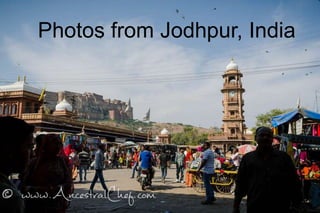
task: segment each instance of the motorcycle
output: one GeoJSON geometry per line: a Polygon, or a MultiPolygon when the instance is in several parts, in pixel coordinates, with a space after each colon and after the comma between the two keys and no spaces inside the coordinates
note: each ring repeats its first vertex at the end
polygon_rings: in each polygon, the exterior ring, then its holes
{"type": "Polygon", "coordinates": [[[149,169],[141,169],[141,172],[139,180],[142,190],[146,190],[144,189],[148,186],[150,187],[152,183],[151,178],[151,174],[149,169]]]}

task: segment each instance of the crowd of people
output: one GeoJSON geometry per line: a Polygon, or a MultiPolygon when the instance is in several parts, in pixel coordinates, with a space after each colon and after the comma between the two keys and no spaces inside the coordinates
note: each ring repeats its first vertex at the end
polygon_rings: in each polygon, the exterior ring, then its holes
{"type": "Polygon", "coordinates": [[[161,181],[165,183],[168,168],[173,162],[176,166],[176,182],[184,183],[186,168],[195,168],[197,172],[201,172],[205,189],[205,199],[200,203],[204,205],[212,204],[217,200],[211,182],[215,170],[227,165],[238,170],[233,210],[234,213],[240,212],[240,204],[243,197],[247,196],[247,212],[292,212],[294,208],[298,208],[302,198],[302,188],[294,165],[289,155],[272,147],[273,134],[271,129],[266,127],[259,127],[256,132],[255,139],[258,144],[258,149],[243,156],[239,155],[237,148],[232,150],[228,159],[219,150],[207,141],[194,152],[188,147],[178,149],[173,160],[171,154],[164,149],[156,153],[147,146],[134,147],[125,153],[114,151],[108,152],[104,144],[100,144],[93,155],[85,146],[75,148],[71,146],[64,147],[59,135],[53,134],[40,134],[34,139],[34,127],[19,119],[8,117],[0,117],[0,130],[3,153],[0,157],[0,193],[10,189],[13,195],[9,198],[0,197],[0,203],[4,212],[66,212],[69,202],[63,197],[51,198],[61,190],[66,197],[74,192],[74,182],[78,177],[80,183],[87,180],[87,170],[91,167],[96,170],[87,193],[92,193],[98,180],[106,193],[110,193],[104,179],[103,171],[108,164],[110,168],[117,168],[127,160],[126,167],[132,169],[131,178],[139,177],[142,168],[149,170],[152,178],[154,174],[154,167],[158,167],[161,172],[161,181]],[[18,174],[19,181],[14,183],[8,178],[12,174],[18,174]],[[48,196],[35,198],[31,195],[45,194],[48,196]],[[22,199],[21,194],[30,195],[22,199]],[[123,162],[118,158],[123,158],[123,162]],[[9,134],[13,132],[17,134],[9,134]]]}
{"type": "Polygon", "coordinates": [[[3,212],[65,212],[69,204],[67,200],[61,197],[54,199],[50,199],[59,192],[67,196],[73,192],[73,185],[71,173],[72,169],[69,159],[65,154],[61,140],[59,136],[53,134],[39,135],[34,139],[34,126],[28,124],[23,120],[11,117],[0,117],[0,129],[2,149],[4,151],[0,158],[0,189],[1,193],[0,202],[3,212]],[[10,181],[9,176],[13,174],[18,174],[18,181],[10,181]],[[6,196],[6,192],[13,192],[13,196],[6,196]],[[24,193],[24,198],[21,197],[24,193]]]}

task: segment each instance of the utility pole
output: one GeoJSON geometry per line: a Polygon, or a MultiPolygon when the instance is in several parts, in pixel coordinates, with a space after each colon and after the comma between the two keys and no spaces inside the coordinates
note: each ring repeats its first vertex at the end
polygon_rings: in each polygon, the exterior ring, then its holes
{"type": "Polygon", "coordinates": [[[319,112],[318,105],[318,93],[320,93],[320,91],[319,90],[315,90],[315,111],[318,112],[319,112]]]}

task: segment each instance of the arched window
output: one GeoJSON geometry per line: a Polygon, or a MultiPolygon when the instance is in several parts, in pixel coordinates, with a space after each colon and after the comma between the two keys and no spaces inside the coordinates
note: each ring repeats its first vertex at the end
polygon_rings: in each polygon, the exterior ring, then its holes
{"type": "Polygon", "coordinates": [[[231,134],[235,134],[235,129],[233,127],[231,130],[231,134]]]}
{"type": "Polygon", "coordinates": [[[5,115],[9,115],[9,105],[7,104],[5,104],[4,109],[4,113],[5,115]]]}
{"type": "Polygon", "coordinates": [[[0,115],[4,114],[3,113],[3,106],[4,105],[0,104],[0,115]]]}
{"type": "Polygon", "coordinates": [[[28,113],[32,113],[31,108],[31,103],[30,102],[26,102],[25,105],[25,111],[23,112],[28,113]]]}
{"type": "Polygon", "coordinates": [[[11,109],[11,114],[17,114],[17,104],[12,104],[11,109]]]}
{"type": "Polygon", "coordinates": [[[236,80],[235,76],[230,76],[229,79],[229,83],[232,84],[236,84],[236,80]]]}

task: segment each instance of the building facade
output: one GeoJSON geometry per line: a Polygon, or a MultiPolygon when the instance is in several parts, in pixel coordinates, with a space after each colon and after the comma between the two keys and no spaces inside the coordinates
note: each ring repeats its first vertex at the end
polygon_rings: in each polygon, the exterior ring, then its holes
{"type": "Polygon", "coordinates": [[[98,94],[86,92],[84,94],[67,91],[54,92],[46,91],[46,94],[44,98],[44,102],[46,111],[54,111],[56,104],[61,102],[64,99],[72,105],[73,111],[79,119],[96,120],[96,121],[109,119],[116,121],[122,121],[129,120],[133,119],[133,108],[131,105],[131,99],[127,102],[115,99],[114,100],[108,99],[103,99],[103,96],[98,94]]]}
{"type": "Polygon", "coordinates": [[[24,78],[23,80],[19,78],[17,82],[9,85],[0,86],[0,116],[4,116],[4,115],[16,117],[21,118],[23,113],[37,113],[40,108],[42,102],[38,101],[41,90],[36,88],[32,87],[26,83],[24,78]]]}
{"type": "Polygon", "coordinates": [[[157,136],[157,142],[165,144],[171,144],[171,135],[167,129],[165,128],[161,130],[160,135],[157,136]]]}
{"type": "MultiPolygon", "coordinates": [[[[22,81],[19,77],[18,81],[9,85],[0,86],[0,116],[10,116],[19,118],[24,120],[28,123],[32,124],[36,127],[34,131],[59,132],[66,132],[76,134],[85,132],[88,136],[105,138],[109,141],[116,141],[117,138],[122,138],[137,142],[146,141],[149,136],[145,133],[122,128],[104,125],[96,123],[82,121],[77,114],[74,108],[74,103],[68,101],[66,97],[66,93],[56,93],[46,91],[44,96],[44,90],[38,89],[31,86],[27,83],[25,77],[22,81]]],[[[124,104],[121,102],[117,102],[107,109],[119,110],[120,115],[122,109],[128,112],[127,116],[132,116],[132,109],[131,104],[124,104]]],[[[83,105],[89,106],[95,108],[95,105],[91,106],[91,102],[85,103],[85,98],[81,100],[83,105]]],[[[97,99],[96,103],[102,100],[103,101],[102,96],[89,96],[97,99]]]]}

